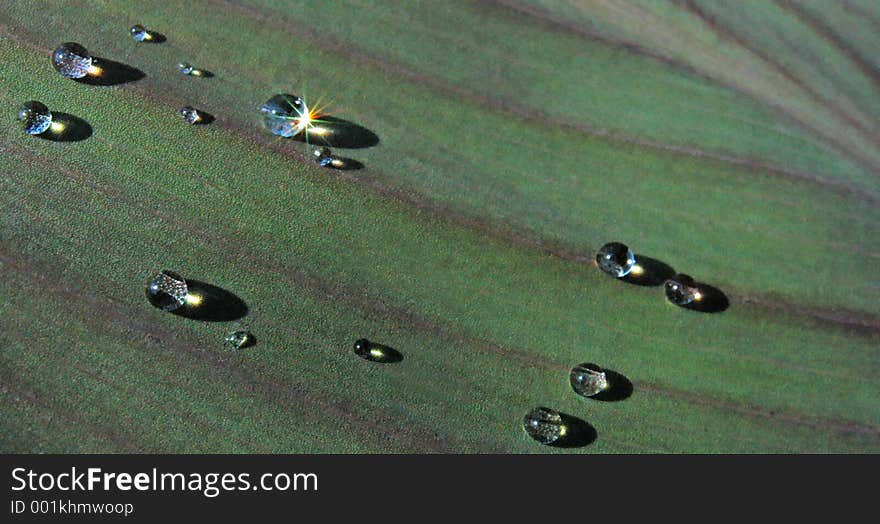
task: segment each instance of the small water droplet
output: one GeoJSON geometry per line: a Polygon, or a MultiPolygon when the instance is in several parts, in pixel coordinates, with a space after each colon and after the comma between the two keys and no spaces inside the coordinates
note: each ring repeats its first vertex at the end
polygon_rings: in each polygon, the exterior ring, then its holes
{"type": "Polygon", "coordinates": [[[596,254],[596,261],[599,267],[605,272],[617,278],[621,278],[629,274],[635,264],[635,258],[633,253],[627,245],[617,242],[612,242],[604,245],[596,254]]]}
{"type": "Polygon", "coordinates": [[[52,120],[52,115],[47,106],[38,101],[29,101],[24,103],[18,112],[17,119],[23,123],[23,128],[26,133],[33,135],[38,135],[46,131],[51,126],[52,120]]]}
{"type": "Polygon", "coordinates": [[[225,338],[225,342],[234,349],[243,349],[251,346],[255,344],[256,340],[254,336],[248,331],[240,330],[232,333],[225,338]]]}
{"type": "Polygon", "coordinates": [[[179,111],[179,113],[187,123],[192,124],[196,124],[200,122],[202,118],[198,110],[190,106],[183,106],[179,111]]]}
{"type": "Polygon", "coordinates": [[[138,23],[130,28],[130,33],[135,41],[142,42],[150,38],[150,34],[148,30],[143,26],[138,23]]]}
{"type": "Polygon", "coordinates": [[[53,66],[62,75],[69,78],[82,78],[88,74],[92,65],[93,60],[87,49],[78,43],[70,42],[62,44],[53,51],[52,58],[53,66]]]}
{"type": "Polygon", "coordinates": [[[168,311],[173,311],[186,304],[188,295],[188,287],[184,278],[172,271],[164,270],[152,276],[148,282],[146,293],[149,302],[156,307],[168,311]]]}
{"type": "Polygon", "coordinates": [[[570,373],[570,383],[575,392],[584,397],[591,397],[600,393],[608,389],[609,385],[606,375],[603,369],[595,364],[589,363],[583,363],[574,367],[570,373]]]}
{"type": "Polygon", "coordinates": [[[385,364],[397,363],[403,360],[403,356],[400,352],[393,348],[383,344],[378,344],[362,338],[356,341],[354,345],[354,353],[363,358],[370,361],[385,364]]]}
{"type": "Polygon", "coordinates": [[[566,430],[561,415],[558,411],[544,407],[537,407],[526,414],[523,420],[523,427],[527,434],[535,440],[543,444],[551,444],[555,442],[564,435],[566,430]]]}
{"type": "Polygon", "coordinates": [[[690,276],[683,274],[679,274],[674,277],[666,281],[664,285],[664,291],[667,299],[674,304],[681,306],[685,306],[701,298],[701,295],[693,280],[690,276]]]}
{"type": "Polygon", "coordinates": [[[261,106],[260,111],[263,118],[264,126],[273,134],[287,138],[294,136],[304,131],[310,124],[309,110],[302,98],[298,96],[287,94],[276,94],[261,106]]]}
{"type": "Polygon", "coordinates": [[[313,150],[313,156],[316,163],[323,167],[327,167],[332,165],[334,161],[334,156],[333,158],[332,152],[329,147],[320,147],[313,150]]]}

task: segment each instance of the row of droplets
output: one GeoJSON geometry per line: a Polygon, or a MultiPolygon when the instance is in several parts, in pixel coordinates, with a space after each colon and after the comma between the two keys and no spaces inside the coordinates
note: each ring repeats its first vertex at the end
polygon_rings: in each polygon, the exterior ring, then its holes
{"type": "MultiPolygon", "coordinates": [[[[276,94],[260,107],[264,125],[273,134],[287,138],[308,132],[317,116],[309,108],[302,97],[288,94],[276,94]]],[[[52,53],[52,65],[63,76],[74,79],[81,79],[88,76],[101,76],[104,72],[84,46],[74,42],[67,42],[58,46],[52,53]]],[[[40,135],[48,131],[52,125],[52,114],[49,108],[41,102],[33,100],[24,103],[19,109],[17,117],[22,123],[24,132],[33,135],[40,135]]],[[[312,153],[314,161],[322,167],[341,168],[346,164],[343,160],[335,156],[328,146],[314,148],[312,153]]],[[[192,125],[208,123],[212,120],[206,113],[187,104],[178,111],[183,120],[192,125]]],[[[141,25],[135,25],[130,28],[131,35],[137,42],[153,42],[160,41],[158,33],[148,30],[141,25]]],[[[178,71],[188,76],[209,77],[214,75],[203,69],[198,68],[187,62],[179,62],[178,71]]]]}
{"type": "MultiPolygon", "coordinates": [[[[533,439],[544,444],[552,445],[569,436],[570,429],[560,411],[545,407],[536,407],[527,413],[523,420],[523,428],[533,439]]],[[[639,274],[645,270],[637,264],[635,254],[627,245],[619,242],[611,242],[602,246],[595,255],[596,263],[601,270],[615,278],[622,279],[633,273],[639,274]]],[[[614,385],[604,369],[594,364],[586,363],[574,367],[570,373],[570,383],[575,392],[584,397],[595,398],[613,387],[619,387],[620,383],[614,385]]],[[[664,282],[664,292],[667,299],[672,303],[679,306],[685,306],[703,299],[703,294],[690,276],[678,274],[664,282]]]]}

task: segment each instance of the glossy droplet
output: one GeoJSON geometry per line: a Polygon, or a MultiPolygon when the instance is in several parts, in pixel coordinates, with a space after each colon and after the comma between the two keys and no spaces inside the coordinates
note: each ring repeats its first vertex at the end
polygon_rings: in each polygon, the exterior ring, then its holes
{"type": "Polygon", "coordinates": [[[243,349],[254,345],[256,339],[249,331],[245,331],[236,331],[232,333],[225,338],[225,342],[234,349],[243,349]]]}
{"type": "Polygon", "coordinates": [[[596,261],[599,267],[605,272],[617,278],[621,278],[630,273],[635,264],[635,258],[633,252],[624,244],[617,242],[611,242],[603,246],[596,254],[596,261]]]}
{"type": "Polygon", "coordinates": [[[130,28],[130,33],[135,41],[142,42],[150,38],[150,34],[148,30],[142,25],[136,24],[130,28]]]}
{"type": "Polygon", "coordinates": [[[606,374],[602,368],[592,363],[582,363],[572,369],[570,373],[570,383],[575,392],[582,396],[591,397],[600,393],[608,389],[609,385],[606,374]]]}
{"type": "Polygon", "coordinates": [[[146,291],[147,297],[151,304],[166,311],[173,311],[184,305],[187,301],[188,289],[185,279],[175,272],[165,270],[156,274],[149,280],[146,291]]]}
{"type": "Polygon", "coordinates": [[[18,112],[17,119],[22,122],[24,131],[29,134],[34,135],[38,135],[46,131],[51,126],[52,120],[52,116],[47,106],[38,101],[29,101],[24,103],[18,112]]]}
{"type": "Polygon", "coordinates": [[[358,339],[354,345],[354,353],[368,360],[383,360],[384,355],[381,349],[374,347],[373,343],[366,339],[358,339]]]}
{"type": "Polygon", "coordinates": [[[60,45],[52,54],[53,67],[62,75],[69,78],[82,78],[88,74],[93,62],[92,58],[88,51],[81,45],[77,43],[69,42],[60,45]]]}
{"type": "Polygon", "coordinates": [[[309,111],[303,99],[298,96],[286,94],[279,94],[272,97],[261,106],[260,110],[263,120],[264,126],[273,134],[287,138],[294,136],[304,131],[310,123],[309,111]]]}
{"type": "Polygon", "coordinates": [[[523,420],[523,427],[527,434],[537,441],[543,444],[552,444],[565,434],[565,427],[560,413],[552,409],[543,407],[537,407],[526,414],[523,420]]]}
{"type": "Polygon", "coordinates": [[[327,167],[333,165],[334,158],[331,151],[329,147],[322,147],[314,149],[313,154],[316,163],[323,167],[327,167]]]}
{"type": "Polygon", "coordinates": [[[683,274],[679,274],[665,282],[664,287],[664,291],[667,299],[674,304],[681,306],[685,306],[701,298],[701,295],[693,280],[690,276],[683,274]]]}
{"type": "Polygon", "coordinates": [[[179,113],[187,123],[192,124],[196,124],[202,120],[201,116],[198,110],[190,106],[183,106],[179,111],[179,113]]]}

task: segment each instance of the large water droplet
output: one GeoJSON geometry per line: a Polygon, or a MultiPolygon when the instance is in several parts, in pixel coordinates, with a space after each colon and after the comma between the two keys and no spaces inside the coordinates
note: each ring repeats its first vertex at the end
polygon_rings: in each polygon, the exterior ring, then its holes
{"type": "Polygon", "coordinates": [[[263,118],[264,126],[273,134],[287,138],[294,136],[304,131],[310,123],[309,110],[301,97],[288,94],[276,94],[260,107],[260,111],[263,118]]]}
{"type": "Polygon", "coordinates": [[[605,272],[617,278],[621,278],[629,274],[635,264],[635,258],[633,253],[627,245],[617,242],[611,242],[603,246],[596,254],[596,260],[599,267],[605,272]]]}
{"type": "Polygon", "coordinates": [[[537,407],[526,414],[523,420],[523,427],[527,434],[535,440],[544,444],[552,444],[565,434],[565,426],[563,422],[561,414],[557,411],[549,408],[541,407],[537,407]]]}
{"type": "Polygon", "coordinates": [[[609,385],[606,375],[603,369],[595,364],[589,363],[583,363],[574,367],[570,373],[570,383],[575,392],[582,396],[591,397],[600,393],[608,389],[609,385]]]}
{"type": "Polygon", "coordinates": [[[38,101],[29,101],[24,103],[18,112],[17,119],[23,123],[23,128],[26,133],[33,135],[38,135],[46,131],[51,126],[52,120],[52,115],[47,106],[38,101]]]}
{"type": "Polygon", "coordinates": [[[88,74],[92,65],[93,60],[87,49],[77,43],[70,42],[61,44],[53,53],[52,56],[53,67],[62,75],[69,78],[82,78],[88,74]]]}
{"type": "Polygon", "coordinates": [[[149,281],[146,290],[146,294],[148,299],[151,304],[166,311],[173,311],[184,305],[187,301],[188,289],[185,279],[176,273],[168,270],[164,270],[154,275],[149,281]]]}
{"type": "Polygon", "coordinates": [[[667,299],[674,304],[681,306],[687,305],[701,298],[701,295],[693,280],[690,276],[683,274],[679,274],[665,282],[664,287],[664,291],[667,299]]]}

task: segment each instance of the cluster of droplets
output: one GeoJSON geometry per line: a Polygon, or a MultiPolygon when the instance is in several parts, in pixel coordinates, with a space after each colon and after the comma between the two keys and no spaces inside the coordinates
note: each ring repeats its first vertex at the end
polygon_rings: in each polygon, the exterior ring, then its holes
{"type": "MultiPolygon", "coordinates": [[[[596,261],[599,268],[606,273],[616,278],[624,278],[631,274],[637,268],[643,271],[637,264],[636,257],[628,246],[619,242],[611,242],[601,246],[596,255],[596,261]]],[[[687,306],[704,298],[700,288],[690,276],[683,274],[678,274],[664,281],[664,293],[668,301],[679,306],[687,306]]]]}
{"type": "MultiPolygon", "coordinates": [[[[563,439],[572,435],[573,431],[566,421],[567,417],[553,409],[545,407],[536,407],[525,415],[523,421],[523,428],[527,434],[535,440],[546,445],[556,445],[563,439]]],[[[614,386],[603,368],[595,364],[589,363],[583,363],[572,368],[569,374],[570,385],[574,392],[581,397],[597,399],[614,386]]]]}

